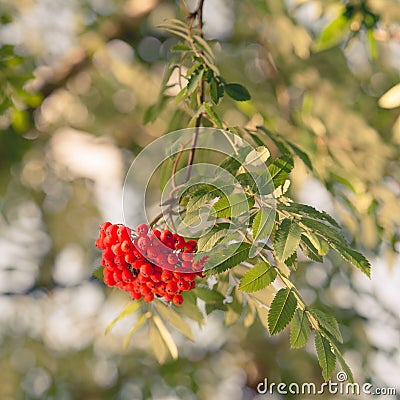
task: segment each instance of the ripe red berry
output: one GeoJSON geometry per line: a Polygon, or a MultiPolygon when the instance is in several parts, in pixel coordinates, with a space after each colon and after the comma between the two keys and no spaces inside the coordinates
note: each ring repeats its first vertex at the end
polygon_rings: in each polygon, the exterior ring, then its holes
{"type": "Polygon", "coordinates": [[[151,292],[149,293],[144,296],[144,300],[147,302],[152,302],[154,299],[154,294],[151,292]]]}
{"type": "Polygon", "coordinates": [[[125,240],[130,240],[130,229],[123,225],[119,225],[121,226],[118,226],[117,233],[118,240],[121,242],[125,240]]]}
{"type": "Polygon", "coordinates": [[[144,277],[148,277],[152,275],[154,272],[154,268],[152,265],[152,264],[145,262],[147,263],[143,263],[140,268],[140,272],[144,277]]]}
{"type": "Polygon", "coordinates": [[[143,223],[137,226],[136,231],[137,232],[139,236],[146,236],[148,232],[149,229],[147,225],[143,223]]]}
{"type": "Polygon", "coordinates": [[[185,246],[188,251],[190,252],[194,252],[196,250],[197,246],[197,245],[196,241],[192,240],[188,240],[190,241],[187,241],[185,246]]]}
{"type": "Polygon", "coordinates": [[[174,295],[172,300],[175,305],[178,306],[183,304],[184,300],[184,299],[181,294],[177,294],[175,295],[174,295]]]}
{"type": "Polygon", "coordinates": [[[181,257],[183,261],[192,261],[194,257],[194,254],[193,253],[189,253],[185,252],[181,254],[181,257]]]}
{"type": "Polygon", "coordinates": [[[187,281],[183,279],[179,279],[177,283],[177,286],[180,291],[185,291],[190,289],[190,282],[187,281]]]}
{"type": "Polygon", "coordinates": [[[173,238],[173,234],[168,230],[165,230],[161,233],[160,237],[161,241],[166,244],[169,244],[173,238]]]}
{"type": "Polygon", "coordinates": [[[135,300],[139,300],[143,297],[142,296],[140,292],[138,292],[132,291],[134,292],[130,292],[131,299],[132,297],[135,300]]]}
{"type": "Polygon", "coordinates": [[[169,254],[167,258],[168,262],[170,265],[174,265],[177,264],[178,260],[178,256],[174,253],[170,253],[172,254],[169,254]]]}
{"type": "Polygon", "coordinates": [[[150,239],[146,236],[140,236],[137,242],[138,244],[138,248],[141,250],[145,250],[150,244],[150,239]]]}
{"type": "Polygon", "coordinates": [[[162,281],[167,283],[171,281],[174,277],[172,272],[168,270],[164,270],[162,273],[161,278],[162,281]]]}
{"type": "Polygon", "coordinates": [[[178,290],[177,284],[173,281],[170,281],[166,286],[166,292],[169,294],[175,294],[178,290]]]}

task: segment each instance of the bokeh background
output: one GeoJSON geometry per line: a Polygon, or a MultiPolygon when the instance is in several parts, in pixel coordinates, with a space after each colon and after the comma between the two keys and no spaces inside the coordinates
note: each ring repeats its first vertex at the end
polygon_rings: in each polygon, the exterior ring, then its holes
{"type": "MultiPolygon", "coordinates": [[[[287,332],[271,339],[261,322],[246,330],[241,324],[226,326],[222,312],[212,313],[203,329],[196,328],[196,342],[190,343],[174,332],[181,357],[160,367],[150,351],[145,330],[136,333],[128,349],[123,348],[123,340],[135,317],[126,318],[107,336],[103,330],[129,300],[125,294],[109,290],[90,276],[100,261],[93,244],[101,221],[122,222],[121,196],[124,177],[135,155],[148,143],[167,132],[186,127],[189,118],[170,101],[158,110],[159,116],[153,123],[143,124],[147,108],[157,101],[162,78],[175,39],[156,28],[165,18],[183,17],[179,2],[167,0],[1,0],[0,5],[0,391],[0,400],[31,399],[90,400],[261,399],[254,388],[266,377],[272,382],[323,382],[311,340],[304,350],[289,350],[287,332]]],[[[373,266],[371,282],[332,253],[323,265],[304,262],[296,273],[295,281],[306,300],[334,313],[340,322],[345,342],[342,348],[358,383],[371,382],[378,387],[395,387],[400,394],[400,261],[399,257],[400,193],[400,90],[398,86],[400,67],[400,2],[393,0],[346,1],[320,0],[205,0],[205,36],[212,40],[221,72],[228,81],[244,83],[253,95],[252,101],[244,103],[226,102],[220,107],[221,117],[231,125],[254,127],[260,124],[289,138],[309,154],[315,167],[314,176],[297,160],[290,193],[296,199],[333,213],[344,226],[348,239],[368,256],[373,266]]]]}

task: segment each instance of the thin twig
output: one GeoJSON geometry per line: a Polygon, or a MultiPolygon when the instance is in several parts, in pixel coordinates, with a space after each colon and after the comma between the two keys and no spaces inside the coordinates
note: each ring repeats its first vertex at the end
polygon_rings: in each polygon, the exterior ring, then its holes
{"type": "MultiPolygon", "coordinates": [[[[192,139],[191,147],[188,159],[188,166],[187,170],[186,181],[190,180],[192,166],[194,159],[196,148],[198,138],[200,130],[203,114],[204,113],[200,112],[196,119],[195,128],[192,139]]],[[[204,0],[200,0],[197,8],[193,14],[192,13],[192,18],[191,22],[193,23],[197,16],[199,31],[200,29],[200,37],[203,37],[203,12],[204,0]]],[[[203,104],[205,95],[204,92],[204,83],[203,78],[200,85],[199,102],[200,106],[203,104]]]]}

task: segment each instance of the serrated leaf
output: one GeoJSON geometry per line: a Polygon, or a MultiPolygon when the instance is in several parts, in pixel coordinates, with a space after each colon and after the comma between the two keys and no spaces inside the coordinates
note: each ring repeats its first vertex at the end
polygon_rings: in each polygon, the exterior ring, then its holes
{"type": "Polygon", "coordinates": [[[238,160],[232,157],[226,157],[219,166],[220,167],[228,172],[233,175],[237,175],[236,174],[238,170],[241,166],[241,162],[238,160]]]}
{"type": "Polygon", "coordinates": [[[301,219],[301,223],[312,230],[316,234],[320,236],[327,241],[329,245],[339,253],[345,260],[349,262],[354,266],[358,268],[365,274],[370,278],[370,271],[371,267],[369,261],[360,253],[350,248],[346,240],[339,232],[332,228],[319,221],[306,218],[301,219]]]}
{"type": "Polygon", "coordinates": [[[264,261],[261,261],[249,270],[243,277],[240,283],[239,288],[241,290],[248,293],[258,291],[272,283],[275,280],[277,273],[272,265],[268,264],[264,261]]]}
{"type": "Polygon", "coordinates": [[[354,266],[361,270],[368,278],[370,278],[371,268],[369,261],[363,255],[357,251],[352,249],[346,245],[338,243],[331,243],[331,247],[335,249],[340,255],[344,259],[349,262],[354,266]]]}
{"type": "Polygon", "coordinates": [[[146,313],[147,314],[142,314],[138,319],[136,323],[132,326],[127,335],[124,339],[124,348],[127,348],[131,339],[133,334],[140,328],[149,317],[150,316],[146,313]]]}
{"type": "Polygon", "coordinates": [[[302,235],[300,243],[300,247],[304,255],[308,258],[314,261],[319,262],[323,262],[323,257],[319,255],[318,251],[311,242],[306,236],[302,235]]]}
{"type": "Polygon", "coordinates": [[[310,324],[308,320],[307,316],[304,310],[297,309],[292,320],[290,330],[290,344],[292,348],[301,348],[306,344],[310,334],[311,329],[310,328],[310,324]]]}
{"type": "Polygon", "coordinates": [[[290,257],[286,259],[284,264],[289,267],[294,271],[298,270],[297,269],[298,258],[297,257],[297,252],[294,252],[290,257]]]}
{"type": "Polygon", "coordinates": [[[156,309],[160,316],[184,335],[191,340],[194,340],[194,336],[192,330],[186,321],[173,309],[169,307],[160,301],[156,303],[156,309]]]}
{"type": "Polygon", "coordinates": [[[350,367],[349,367],[338,348],[333,344],[331,342],[331,345],[339,363],[341,366],[342,370],[346,373],[347,377],[347,381],[350,383],[354,383],[354,377],[350,367]]]}
{"type": "Polygon", "coordinates": [[[228,218],[232,217],[237,216],[245,212],[247,212],[251,209],[251,205],[249,203],[250,199],[246,197],[243,193],[235,193],[228,196],[224,196],[219,199],[213,206],[215,212],[217,217],[221,217],[228,218]]]}
{"type": "Polygon", "coordinates": [[[308,205],[292,202],[287,204],[277,203],[277,209],[282,210],[299,215],[306,216],[314,219],[321,220],[328,222],[335,227],[340,228],[340,226],[337,221],[326,212],[324,211],[320,211],[313,207],[308,205]]]}
{"type": "Polygon", "coordinates": [[[172,358],[176,360],[178,357],[178,350],[176,345],[171,335],[160,318],[156,315],[152,315],[152,320],[157,328],[170,354],[171,354],[172,358]]]}
{"type": "Polygon", "coordinates": [[[202,193],[198,194],[195,194],[191,196],[186,206],[186,212],[188,213],[192,213],[199,210],[202,207],[209,203],[215,196],[214,197],[212,193],[207,193],[203,194],[202,193]]]}
{"type": "Polygon", "coordinates": [[[320,366],[321,366],[323,378],[327,381],[330,377],[335,368],[336,358],[335,354],[332,352],[330,344],[327,339],[324,338],[319,332],[315,332],[315,346],[320,366]]]}
{"type": "Polygon", "coordinates": [[[226,84],[224,85],[224,89],[227,95],[231,97],[233,99],[237,101],[247,101],[251,99],[250,93],[248,91],[245,87],[239,84],[235,83],[229,83],[231,84],[226,84]]]}
{"type": "Polygon", "coordinates": [[[225,237],[228,231],[227,229],[221,229],[219,230],[214,230],[210,232],[210,233],[199,238],[198,242],[197,243],[197,248],[198,252],[204,252],[208,251],[212,249],[216,246],[219,241],[225,237]]]}
{"type": "Polygon", "coordinates": [[[337,320],[331,315],[325,313],[317,309],[311,307],[307,307],[307,311],[309,311],[317,321],[320,327],[324,328],[328,332],[337,340],[341,343],[343,343],[343,340],[337,320]]]}
{"type": "Polygon", "coordinates": [[[244,242],[239,245],[235,244],[228,246],[222,251],[211,255],[209,259],[206,261],[205,270],[205,275],[210,275],[220,273],[234,267],[244,261],[249,257],[249,252],[251,245],[244,242]],[[231,251],[233,247],[235,250],[231,251]]]}
{"type": "Polygon", "coordinates": [[[292,143],[288,141],[287,142],[288,146],[291,147],[291,148],[296,155],[300,158],[310,171],[314,171],[312,163],[307,153],[306,153],[297,146],[292,143]]]}
{"type": "Polygon", "coordinates": [[[274,225],[275,219],[275,211],[273,208],[269,208],[263,207],[257,213],[253,221],[252,228],[254,241],[264,240],[268,239],[274,225]]]}
{"type": "Polygon", "coordinates": [[[284,219],[281,223],[278,229],[276,230],[273,242],[276,256],[279,261],[284,262],[287,258],[291,256],[297,248],[300,242],[301,236],[301,229],[299,225],[295,222],[288,219],[284,219]]]}
{"type": "Polygon", "coordinates": [[[92,272],[93,277],[102,282],[104,279],[103,272],[105,267],[101,266],[97,268],[92,272]]]}
{"type": "Polygon", "coordinates": [[[275,187],[276,188],[284,183],[288,177],[294,166],[293,159],[289,154],[285,154],[275,160],[270,164],[268,168],[270,175],[275,187]]]}
{"type": "Polygon", "coordinates": [[[276,294],[271,304],[270,309],[268,313],[268,328],[271,335],[277,334],[285,328],[289,324],[292,319],[297,306],[297,301],[295,296],[290,289],[286,288],[287,289],[280,289],[276,294]]]}
{"type": "Polygon", "coordinates": [[[109,333],[114,326],[118,322],[127,316],[137,311],[141,304],[140,302],[136,301],[132,301],[126,305],[117,317],[108,324],[105,331],[105,334],[109,333]]]}

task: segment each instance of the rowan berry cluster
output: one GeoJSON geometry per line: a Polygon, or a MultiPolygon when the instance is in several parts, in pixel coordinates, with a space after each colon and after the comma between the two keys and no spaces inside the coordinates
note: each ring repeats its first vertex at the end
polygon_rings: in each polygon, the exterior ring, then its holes
{"type": "Polygon", "coordinates": [[[182,304],[184,300],[181,293],[194,288],[196,276],[202,276],[205,259],[199,262],[194,262],[194,254],[197,244],[194,240],[186,240],[182,237],[168,230],[160,231],[156,229],[151,231],[146,224],[138,225],[135,232],[123,225],[112,224],[108,222],[101,224],[99,237],[96,241],[96,247],[103,250],[101,263],[104,268],[103,273],[105,285],[117,287],[130,293],[131,298],[138,300],[142,298],[147,302],[152,302],[155,296],[178,305],[182,304]]]}

